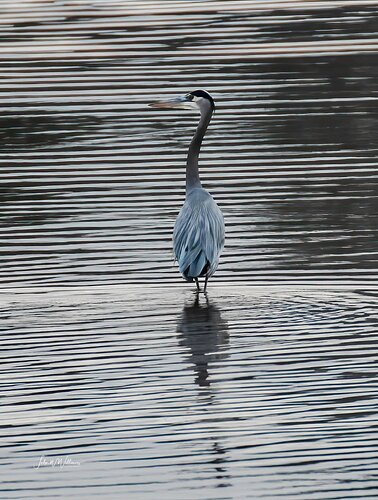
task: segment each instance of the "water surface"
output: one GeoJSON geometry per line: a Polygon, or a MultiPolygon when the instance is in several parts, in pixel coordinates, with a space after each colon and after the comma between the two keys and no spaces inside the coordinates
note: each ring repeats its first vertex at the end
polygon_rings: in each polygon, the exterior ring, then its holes
{"type": "Polygon", "coordinates": [[[251,1],[163,2],[105,1],[56,2],[48,1],[0,2],[0,239],[0,309],[2,317],[0,498],[57,498],[204,499],[378,499],[377,462],[377,303],[378,213],[377,156],[378,40],[377,1],[251,1]],[[210,90],[218,105],[200,155],[203,184],[211,191],[224,212],[227,232],[226,248],[207,298],[183,283],[172,261],[171,229],[184,197],[185,154],[198,117],[190,112],[163,112],[146,106],[157,98],[176,96],[198,88],[210,90]]]}
{"type": "Polygon", "coordinates": [[[197,88],[207,88],[214,96],[218,107],[202,149],[201,170],[204,186],[210,189],[225,214],[228,241],[216,279],[218,283],[341,283],[376,283],[377,274],[377,82],[378,50],[376,2],[322,2],[281,2],[228,2],[144,2],[19,3],[17,8],[3,2],[0,75],[1,201],[0,228],[2,241],[0,279],[5,286],[79,284],[168,283],[177,282],[177,272],[172,263],[171,231],[184,196],[184,168],[186,151],[198,117],[190,111],[160,111],[146,106],[157,98],[178,95],[197,88]]]}
{"type": "Polygon", "coordinates": [[[73,493],[79,498],[95,498],[108,494],[111,498],[226,499],[246,498],[331,499],[378,498],[377,412],[377,291],[367,289],[354,291],[321,289],[229,287],[213,289],[207,300],[187,290],[119,286],[103,287],[7,294],[1,301],[1,311],[10,330],[2,337],[2,451],[1,456],[2,498],[66,498],[73,493]],[[41,457],[68,457],[81,465],[60,467],[44,466],[35,470],[41,457]]]}

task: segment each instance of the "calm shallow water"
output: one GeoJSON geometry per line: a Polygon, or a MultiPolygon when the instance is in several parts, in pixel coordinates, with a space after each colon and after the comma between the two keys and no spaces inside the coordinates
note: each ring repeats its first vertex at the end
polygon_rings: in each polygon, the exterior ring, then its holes
{"type": "Polygon", "coordinates": [[[199,87],[207,88],[214,96],[218,107],[203,146],[201,177],[224,211],[227,229],[227,245],[215,280],[219,283],[377,282],[378,236],[377,203],[378,50],[376,2],[328,2],[329,7],[349,3],[345,8],[316,9],[317,2],[289,2],[275,2],[271,10],[263,10],[260,2],[168,2],[164,8],[157,2],[100,2],[61,3],[35,2],[3,3],[0,75],[1,202],[0,227],[2,241],[0,279],[5,286],[73,284],[176,283],[178,276],[171,257],[171,231],[184,196],[184,168],[186,151],[198,117],[190,111],[165,111],[149,109],[146,104],[160,97],[178,95],[199,87]]]}
{"type": "Polygon", "coordinates": [[[84,1],[78,2],[27,1],[0,3],[0,138],[1,142],[0,231],[2,342],[0,498],[133,498],[202,499],[343,499],[378,498],[377,459],[377,320],[378,200],[377,167],[378,38],[377,1],[147,2],[84,1]],[[212,93],[218,105],[201,154],[203,184],[211,190],[225,214],[227,233],[225,253],[206,300],[181,281],[172,259],[170,234],[184,195],[184,169],[186,150],[198,117],[189,112],[163,112],[146,107],[155,98],[178,95],[202,86],[212,93]],[[37,467],[41,456],[78,461],[80,465],[37,467]]]}
{"type": "Polygon", "coordinates": [[[120,286],[8,294],[0,301],[9,331],[2,339],[3,412],[1,418],[3,438],[1,444],[2,498],[63,497],[92,498],[106,494],[115,498],[147,498],[220,499],[247,498],[286,498],[315,499],[378,498],[377,404],[377,290],[315,290],[277,287],[273,290],[247,287],[213,289],[208,301],[188,290],[132,287],[120,286]],[[66,457],[81,463],[79,467],[37,467],[41,456],[66,457]]]}

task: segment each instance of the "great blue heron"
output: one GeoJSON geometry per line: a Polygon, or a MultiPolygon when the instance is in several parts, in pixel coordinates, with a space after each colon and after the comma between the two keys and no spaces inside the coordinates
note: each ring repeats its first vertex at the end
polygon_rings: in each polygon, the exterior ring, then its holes
{"type": "Polygon", "coordinates": [[[173,233],[173,246],[175,257],[179,265],[179,269],[185,280],[190,282],[195,281],[198,291],[200,288],[198,277],[205,277],[204,290],[205,292],[208,280],[215,272],[218,266],[219,258],[224,246],[224,219],[221,211],[209,192],[202,187],[199,176],[198,161],[201,145],[215,107],[213,98],[204,90],[197,90],[175,99],[160,101],[150,104],[153,108],[199,109],[201,116],[198,126],[189,147],[186,166],[186,199],[176,220],[173,233]]]}

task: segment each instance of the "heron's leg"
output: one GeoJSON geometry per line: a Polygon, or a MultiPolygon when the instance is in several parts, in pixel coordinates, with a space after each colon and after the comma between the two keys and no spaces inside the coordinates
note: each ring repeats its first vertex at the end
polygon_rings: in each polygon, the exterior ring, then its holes
{"type": "Polygon", "coordinates": [[[196,283],[197,289],[197,291],[200,291],[200,287],[199,283],[198,278],[194,278],[196,283]]]}
{"type": "Polygon", "coordinates": [[[206,292],[206,291],[208,280],[209,279],[207,275],[205,278],[204,288],[204,292],[206,292]]]}

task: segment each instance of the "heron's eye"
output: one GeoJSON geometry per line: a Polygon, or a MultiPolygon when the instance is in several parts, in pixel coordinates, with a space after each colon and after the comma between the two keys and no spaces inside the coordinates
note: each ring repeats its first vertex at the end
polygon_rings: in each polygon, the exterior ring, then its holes
{"type": "Polygon", "coordinates": [[[192,94],[189,94],[185,97],[190,101],[192,101],[194,97],[192,94]]]}

